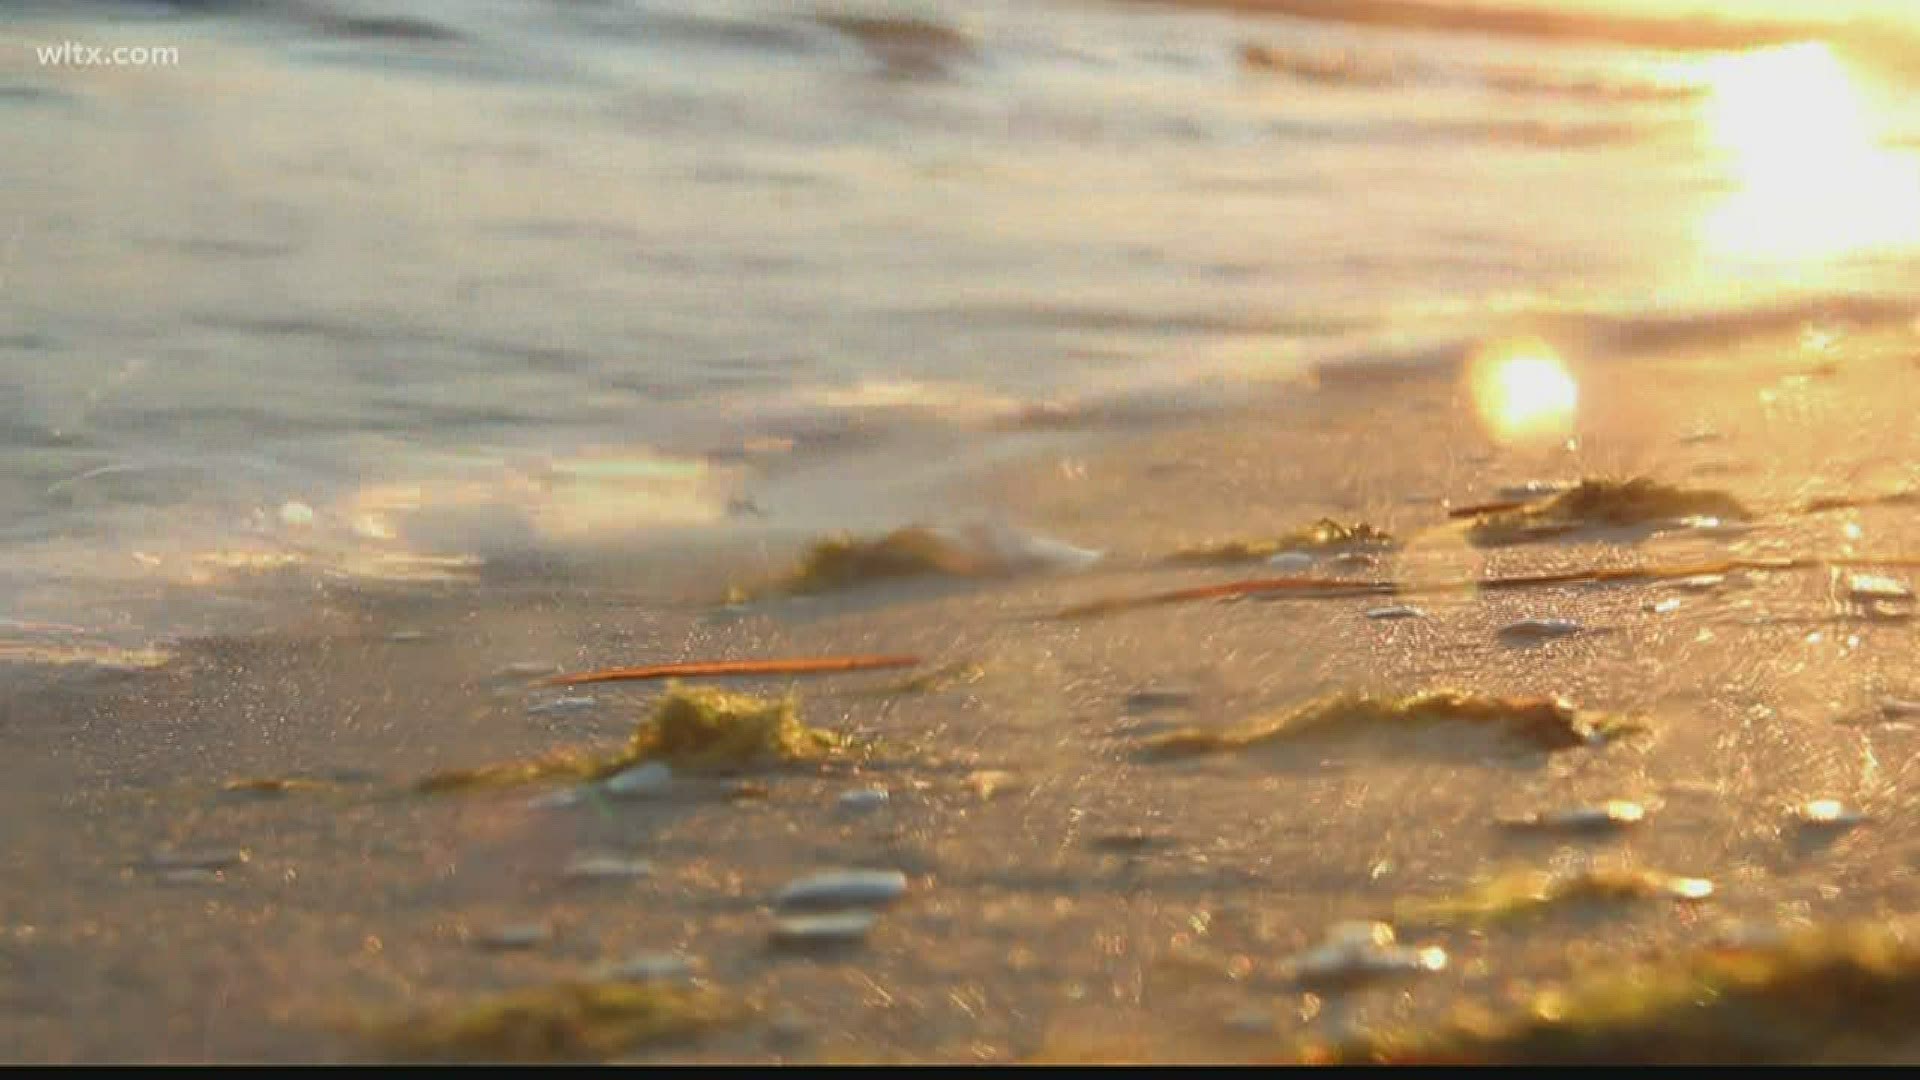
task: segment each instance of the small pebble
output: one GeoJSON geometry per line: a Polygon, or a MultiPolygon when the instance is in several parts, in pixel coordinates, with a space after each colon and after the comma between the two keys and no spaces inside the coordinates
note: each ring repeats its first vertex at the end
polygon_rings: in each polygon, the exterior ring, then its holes
{"type": "Polygon", "coordinates": [[[1544,641],[1565,637],[1581,632],[1585,627],[1573,620],[1553,618],[1530,618],[1518,621],[1501,628],[1497,636],[1504,641],[1515,643],[1544,641]]]}
{"type": "Polygon", "coordinates": [[[315,520],[315,512],[311,506],[299,501],[286,501],[279,509],[279,516],[282,523],[288,527],[297,528],[311,526],[315,520]]]}
{"type": "Polygon", "coordinates": [[[1434,973],[1443,970],[1447,964],[1446,952],[1437,946],[1411,947],[1396,944],[1393,928],[1383,922],[1341,924],[1333,928],[1326,943],[1299,956],[1290,965],[1294,980],[1304,986],[1342,986],[1387,977],[1434,973]]]}
{"type": "Polygon", "coordinates": [[[527,715],[548,715],[567,714],[589,710],[595,706],[597,699],[587,696],[569,696],[541,702],[529,703],[526,708],[527,715]]]}
{"type": "Polygon", "coordinates": [[[160,883],[170,885],[199,885],[220,884],[226,879],[222,871],[202,868],[185,868],[164,871],[158,875],[157,879],[160,883]]]}
{"type": "Polygon", "coordinates": [[[837,798],[837,807],[844,812],[859,813],[886,808],[890,803],[890,792],[884,788],[870,788],[844,792],[837,798]]]}
{"type": "Polygon", "coordinates": [[[1131,712],[1141,712],[1192,706],[1197,698],[1197,694],[1193,691],[1181,689],[1146,689],[1130,693],[1124,700],[1124,707],[1131,712]]]}
{"type": "Polygon", "coordinates": [[[1688,591],[1700,592],[1709,591],[1718,587],[1726,582],[1726,575],[1716,574],[1705,574],[1682,578],[1672,582],[1673,587],[1688,591]]]}
{"type": "Polygon", "coordinates": [[[1731,537],[1744,535],[1752,532],[1757,527],[1752,523],[1726,520],[1710,517],[1694,517],[1680,520],[1679,524],[1704,535],[1720,537],[1731,537]]]}
{"type": "Polygon", "coordinates": [[[526,805],[530,810],[546,810],[571,808],[582,804],[585,800],[583,789],[575,787],[559,789],[531,798],[526,805]]]}
{"type": "Polygon", "coordinates": [[[1505,500],[1528,500],[1542,498],[1557,494],[1567,489],[1567,485],[1563,483],[1537,480],[1514,485],[1509,485],[1498,488],[1495,493],[1498,498],[1505,500]]]}
{"type": "Polygon", "coordinates": [[[903,872],[891,870],[848,870],[818,873],[792,882],[780,890],[774,899],[775,907],[783,909],[811,909],[882,906],[897,901],[907,890],[907,878],[903,872]]]}
{"type": "Polygon", "coordinates": [[[1225,1025],[1228,1029],[1238,1033],[1261,1035],[1271,1033],[1275,1023],[1274,1017],[1268,1010],[1255,1006],[1248,1006],[1235,1011],[1226,1018],[1225,1025]]]}
{"type": "Polygon", "coordinates": [[[1610,800],[1598,805],[1551,812],[1503,821],[1508,827],[1575,832],[1605,832],[1621,830],[1642,823],[1647,813],[1641,804],[1626,800],[1610,800]]]}
{"type": "Polygon", "coordinates": [[[1683,605],[1683,601],[1678,598],[1670,597],[1645,606],[1646,610],[1656,614],[1667,614],[1680,609],[1683,605]]]}
{"type": "Polygon", "coordinates": [[[1913,597],[1912,590],[1902,582],[1880,575],[1857,574],[1849,576],[1847,583],[1849,594],[1856,599],[1866,601],[1909,600],[1913,597]]]}
{"type": "Polygon", "coordinates": [[[601,782],[600,787],[606,794],[618,798],[644,798],[655,797],[665,794],[672,785],[673,775],[671,767],[659,762],[650,762],[618,773],[601,782]]]}
{"type": "Polygon", "coordinates": [[[787,916],[777,919],[772,934],[772,940],[776,945],[790,947],[818,947],[853,944],[866,940],[877,921],[877,915],[867,911],[840,911],[821,914],[787,916]]]}
{"type": "Polygon", "coordinates": [[[141,862],[140,868],[159,871],[183,871],[188,870],[215,871],[233,868],[249,862],[250,855],[246,850],[232,851],[210,850],[211,851],[154,852],[141,862]]]}
{"type": "Polygon", "coordinates": [[[1416,619],[1425,617],[1425,612],[1418,607],[1407,605],[1394,605],[1367,610],[1364,614],[1366,618],[1373,620],[1383,620],[1416,619]]]}
{"type": "Polygon", "coordinates": [[[812,1033],[812,1026],[805,1016],[790,1007],[781,1007],[770,1016],[767,1025],[767,1035],[770,1042],[776,1045],[792,1046],[805,1041],[812,1033]]]}
{"type": "Polygon", "coordinates": [[[1860,825],[1867,820],[1864,815],[1848,809],[1838,800],[1820,799],[1808,802],[1796,808],[1795,816],[1802,825],[1810,828],[1845,829],[1860,825]]]}
{"type": "Polygon", "coordinates": [[[542,923],[530,923],[496,927],[475,934],[472,939],[473,944],[481,948],[493,950],[509,950],[530,949],[549,943],[554,937],[552,926],[542,923]]]}
{"type": "Polygon", "coordinates": [[[982,799],[991,799],[998,793],[1009,789],[1017,782],[1014,773],[998,770],[981,770],[970,774],[966,779],[967,785],[982,799]]]}
{"type": "Polygon", "coordinates": [[[651,861],[618,855],[585,855],[573,857],[563,870],[563,876],[570,880],[632,880],[651,876],[655,870],[651,861]]]}
{"type": "Polygon", "coordinates": [[[532,679],[559,673],[562,669],[557,665],[547,663],[526,661],[507,664],[495,670],[492,677],[498,680],[532,679]]]}
{"type": "Polygon", "coordinates": [[[1138,830],[1101,834],[1090,838],[1089,845],[1096,850],[1117,853],[1131,853],[1143,851],[1167,840],[1166,836],[1138,830]]]}

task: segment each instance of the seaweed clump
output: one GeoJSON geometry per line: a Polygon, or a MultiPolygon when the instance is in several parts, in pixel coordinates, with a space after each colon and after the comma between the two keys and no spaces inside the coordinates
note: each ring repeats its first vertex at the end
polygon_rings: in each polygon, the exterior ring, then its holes
{"type": "Polygon", "coordinates": [[[1314,1063],[1655,1064],[1866,1063],[1910,1060],[1920,1043],[1911,1004],[1920,993],[1920,951],[1907,924],[1868,923],[1799,931],[1759,945],[1712,946],[1662,961],[1643,963],[1537,995],[1526,1007],[1512,1014],[1464,1013],[1435,1029],[1366,1034],[1340,1044],[1305,1047],[1298,1059],[1314,1063]]]}
{"type": "Polygon", "coordinates": [[[1550,539],[1583,529],[1658,525],[1693,518],[1747,521],[1755,515],[1730,493],[1711,489],[1687,489],[1664,484],[1645,476],[1623,481],[1592,479],[1538,502],[1491,510],[1476,517],[1468,529],[1469,540],[1481,546],[1497,546],[1550,539]]]}
{"type": "Polygon", "coordinates": [[[1317,554],[1390,548],[1397,545],[1396,539],[1385,531],[1364,522],[1344,524],[1329,518],[1325,518],[1280,537],[1223,541],[1183,549],[1166,558],[1168,563],[1178,565],[1225,565],[1264,560],[1283,553],[1317,554]]]}
{"type": "Polygon", "coordinates": [[[735,1021],[744,1011],[739,1004],[709,989],[648,983],[574,981],[508,992],[443,1009],[416,1013],[373,1026],[371,1033],[378,1050],[394,1059],[410,1061],[530,1063],[535,1062],[595,1062],[658,1045],[687,1040],[735,1021]]]}
{"type": "Polygon", "coordinates": [[[1288,712],[1238,729],[1218,730],[1187,728],[1155,736],[1144,745],[1147,756],[1161,759],[1200,756],[1307,738],[1386,731],[1441,725],[1465,725],[1494,732],[1509,742],[1531,749],[1553,751],[1592,746],[1644,729],[1638,724],[1612,717],[1586,713],[1557,698],[1503,698],[1448,691],[1433,691],[1395,699],[1348,693],[1317,699],[1288,712]]]}
{"type": "Polygon", "coordinates": [[[1401,903],[1395,910],[1395,921],[1428,926],[1464,924],[1480,925],[1521,920],[1562,910],[1664,899],[1691,901],[1708,898],[1714,889],[1709,881],[1626,867],[1599,867],[1568,873],[1524,870],[1495,877],[1458,896],[1401,903]]]}
{"type": "Polygon", "coordinates": [[[428,794],[564,780],[596,780],[645,762],[660,761],[679,767],[712,768],[817,760],[845,746],[843,738],[806,725],[799,718],[795,699],[767,699],[705,687],[686,687],[673,683],[622,749],[610,753],[571,748],[544,756],[477,767],[438,771],[420,781],[415,789],[428,794]]]}

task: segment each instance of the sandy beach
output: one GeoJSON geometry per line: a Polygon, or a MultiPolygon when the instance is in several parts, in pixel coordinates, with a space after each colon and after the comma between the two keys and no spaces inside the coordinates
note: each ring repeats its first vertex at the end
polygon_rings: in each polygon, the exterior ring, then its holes
{"type": "MultiPolygon", "coordinates": [[[[0,814],[14,824],[0,896],[0,1046],[21,1061],[367,1061],[393,1054],[370,1034],[384,1022],[643,959],[660,978],[710,989],[741,1008],[727,1023],[611,1056],[649,1061],[1289,1060],[1311,1041],[1438,1023],[1464,1006],[1522,1010],[1542,988],[1747,935],[1900,917],[1915,910],[1911,721],[1884,713],[1886,701],[1918,698],[1910,619],[1848,600],[1844,569],[1738,570],[1707,579],[1340,598],[1243,596],[1060,620],[1063,607],[1278,573],[1420,585],[1572,569],[1916,554],[1906,504],[1808,511],[1809,500],[1910,491],[1919,334],[1902,330],[1806,333],[1581,367],[1570,431],[1546,445],[1493,439],[1456,367],[1307,379],[1202,423],[1103,439],[967,480],[946,498],[1105,556],[1090,569],[983,580],[881,582],[829,594],[726,604],[728,586],[779,573],[799,546],[691,551],[620,587],[549,577],[326,591],[293,629],[186,643],[164,664],[115,673],[41,666],[7,700],[0,814]],[[911,652],[944,677],[905,687],[898,672],[727,682],[754,695],[796,694],[800,718],[861,748],[820,762],[677,772],[653,798],[532,805],[553,783],[429,796],[407,788],[429,772],[624,741],[664,688],[652,682],[531,690],[532,673],[640,663],[911,652]],[[1614,744],[1518,754],[1477,732],[1340,735],[1170,762],[1142,755],[1151,738],[1182,727],[1223,730],[1340,690],[1400,695],[1439,690],[1565,700],[1647,728],[1614,744]],[[1445,950],[1445,967],[1343,990],[1302,989],[1292,964],[1342,922],[1389,918],[1407,902],[1458,895],[1501,871],[1633,867],[1712,882],[1711,895],[1604,900],[1517,923],[1400,925],[1402,943],[1445,950]],[[1447,514],[1515,484],[1639,476],[1731,493],[1756,511],[1751,527],[1573,535],[1500,547],[1475,546],[1447,514]],[[774,946],[772,897],[795,879],[838,867],[900,871],[907,887],[856,945],[822,953],[774,946]],[[1162,557],[1197,542],[1281,534],[1322,517],[1371,523],[1401,539],[1397,549],[1312,566],[1167,568],[1162,557]],[[1604,836],[1516,831],[1501,820],[1606,803],[1636,801],[1645,819],[1604,836]],[[1865,821],[1812,842],[1792,814],[1811,799],[1835,799],[1865,821]],[[645,861],[630,877],[570,881],[569,860],[591,854],[645,861]],[[1501,629],[1526,618],[1574,620],[1576,633],[1524,642],[1501,629]],[[234,780],[290,777],[320,781],[273,796],[222,791],[234,780]],[[1420,609],[1393,620],[1365,614],[1393,602],[1420,609]]],[[[1914,1042],[1834,1036],[1793,1057],[1910,1060],[1914,1042]]]]}

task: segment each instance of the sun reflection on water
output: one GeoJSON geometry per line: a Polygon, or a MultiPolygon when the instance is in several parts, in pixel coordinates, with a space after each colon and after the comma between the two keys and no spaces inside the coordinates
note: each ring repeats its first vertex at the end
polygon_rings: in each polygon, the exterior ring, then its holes
{"type": "Polygon", "coordinates": [[[1704,221],[1705,245],[1713,255],[1768,262],[1805,263],[1920,243],[1920,154],[1896,152],[1884,146],[1872,103],[1846,65],[1825,44],[1806,43],[1718,58],[1706,63],[1705,74],[1710,90],[1706,120],[1711,147],[1725,154],[1734,190],[1704,221]]]}
{"type": "Polygon", "coordinates": [[[1480,351],[1470,362],[1468,374],[1475,404],[1487,431],[1502,442],[1566,435],[1571,429],[1578,403],[1578,383],[1551,346],[1534,338],[1506,341],[1480,351]]]}

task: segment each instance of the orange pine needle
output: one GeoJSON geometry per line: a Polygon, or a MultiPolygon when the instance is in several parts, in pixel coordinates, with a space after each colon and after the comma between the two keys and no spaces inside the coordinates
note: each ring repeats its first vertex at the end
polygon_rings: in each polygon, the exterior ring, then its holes
{"type": "Polygon", "coordinates": [[[1838,558],[1740,558],[1685,565],[1604,568],[1520,576],[1406,583],[1305,577],[1249,579],[1151,594],[1093,601],[1064,609],[1054,617],[1068,619],[1096,616],[1177,603],[1244,596],[1290,594],[1309,599],[1396,595],[1406,596],[1478,591],[1496,591],[1597,582],[1629,583],[1670,580],[1744,570],[1782,572],[1826,566],[1844,569],[1909,569],[1920,567],[1920,556],[1861,556],[1838,558]]]}
{"type": "Polygon", "coordinates": [[[903,668],[917,666],[923,662],[920,657],[908,655],[860,655],[789,659],[681,662],[600,670],[583,673],[557,675],[540,680],[536,686],[568,686],[592,683],[680,678],[806,675],[903,668]]]}

